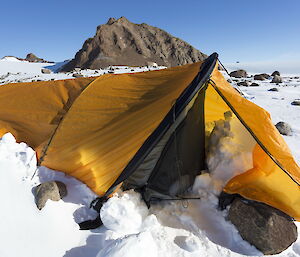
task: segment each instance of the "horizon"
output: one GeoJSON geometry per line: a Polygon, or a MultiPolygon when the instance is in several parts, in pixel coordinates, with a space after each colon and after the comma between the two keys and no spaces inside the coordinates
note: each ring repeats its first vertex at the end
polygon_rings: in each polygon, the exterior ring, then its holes
{"type": "Polygon", "coordinates": [[[32,52],[39,57],[47,60],[56,62],[73,58],[86,39],[94,36],[98,25],[105,24],[110,17],[118,18],[124,16],[130,21],[137,24],[146,23],[152,26],[158,27],[183,40],[202,52],[208,55],[214,52],[218,53],[222,62],[228,64],[251,64],[258,67],[264,67],[267,63],[290,70],[300,71],[300,36],[298,32],[300,25],[298,14],[300,2],[296,0],[289,0],[284,4],[280,1],[245,1],[241,2],[236,0],[226,1],[216,1],[212,3],[195,1],[186,2],[183,6],[182,1],[170,1],[160,2],[155,0],[142,3],[136,0],[126,3],[117,0],[112,3],[100,3],[95,0],[89,1],[89,4],[83,5],[77,0],[73,1],[67,0],[62,2],[57,0],[41,5],[35,0],[28,2],[23,2],[19,0],[2,3],[3,12],[0,17],[0,28],[4,36],[1,40],[0,57],[12,55],[21,58],[25,58],[27,54],[32,52]]]}

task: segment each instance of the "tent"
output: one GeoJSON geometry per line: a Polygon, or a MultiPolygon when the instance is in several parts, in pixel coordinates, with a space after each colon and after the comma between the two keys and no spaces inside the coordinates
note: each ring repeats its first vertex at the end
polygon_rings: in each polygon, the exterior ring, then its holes
{"type": "Polygon", "coordinates": [[[215,53],[202,62],[157,71],[119,75],[109,74],[94,78],[81,78],[68,80],[10,84],[0,86],[0,136],[10,131],[19,142],[24,141],[36,150],[39,164],[75,177],[86,184],[100,196],[110,195],[122,182],[125,188],[142,188],[146,199],[170,197],[179,197],[193,182],[195,177],[206,167],[205,158],[205,144],[207,136],[213,129],[213,121],[224,119],[224,115],[230,110],[254,140],[255,144],[252,150],[253,160],[252,168],[230,180],[223,190],[229,194],[238,193],[246,198],[266,203],[283,211],[300,221],[300,170],[285,142],[271,121],[270,115],[263,109],[242,97],[226,80],[218,69],[218,57],[215,53]]]}

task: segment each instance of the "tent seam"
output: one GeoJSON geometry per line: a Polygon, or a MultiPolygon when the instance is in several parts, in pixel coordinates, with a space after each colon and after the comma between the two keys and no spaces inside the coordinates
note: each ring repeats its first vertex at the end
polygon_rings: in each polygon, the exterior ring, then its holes
{"type": "Polygon", "coordinates": [[[49,140],[48,142],[43,148],[41,156],[38,161],[37,163],[37,167],[41,166],[42,162],[43,162],[45,157],[47,154],[48,149],[54,138],[56,134],[62,123],[67,115],[78,98],[80,98],[81,95],[88,87],[102,77],[100,75],[99,77],[90,82],[87,86],[83,88],[79,94],[75,99],[70,106],[66,111],[64,115],[63,114],[61,118],[58,123],[58,124],[51,135],[49,140]]]}

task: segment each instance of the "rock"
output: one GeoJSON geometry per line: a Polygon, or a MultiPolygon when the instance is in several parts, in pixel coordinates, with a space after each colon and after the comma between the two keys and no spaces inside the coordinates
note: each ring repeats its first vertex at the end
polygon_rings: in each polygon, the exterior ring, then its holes
{"type": "Polygon", "coordinates": [[[261,73],[263,74],[259,74],[261,75],[266,79],[270,79],[273,77],[271,76],[270,75],[266,73],[261,73]]]}
{"type": "Polygon", "coordinates": [[[290,136],[292,135],[292,129],[290,125],[288,123],[284,122],[280,121],[282,122],[279,122],[275,125],[276,127],[280,133],[280,134],[290,136]]]}
{"type": "Polygon", "coordinates": [[[282,83],[282,79],[279,75],[275,75],[272,80],[271,83],[282,83]]]}
{"type": "Polygon", "coordinates": [[[247,77],[247,72],[244,70],[238,70],[231,72],[229,75],[232,77],[239,78],[243,78],[247,77]]]}
{"type": "Polygon", "coordinates": [[[44,207],[48,199],[49,200],[58,201],[67,195],[67,189],[64,183],[63,183],[59,181],[48,181],[50,182],[45,182],[37,186],[34,191],[35,197],[35,201],[38,208],[40,210],[44,207]]]}
{"type": "Polygon", "coordinates": [[[50,74],[53,72],[51,70],[44,68],[42,68],[41,71],[43,74],[50,74]]]}
{"type": "Polygon", "coordinates": [[[254,202],[247,202],[237,198],[233,202],[229,210],[228,218],[236,227],[243,239],[254,245],[259,250],[266,255],[277,254],[288,248],[297,238],[297,228],[290,217],[284,213],[274,208],[262,203],[254,202]]]}
{"type": "Polygon", "coordinates": [[[254,87],[261,86],[257,83],[254,83],[254,82],[250,84],[250,87],[254,87]]]}
{"type": "Polygon", "coordinates": [[[75,73],[71,75],[75,78],[79,78],[84,76],[81,74],[75,73]]]}
{"type": "Polygon", "coordinates": [[[81,50],[78,51],[73,59],[61,68],[64,72],[72,70],[76,67],[94,69],[104,68],[113,65],[140,66],[146,66],[148,62],[156,63],[157,65],[170,67],[192,63],[204,60],[207,56],[184,41],[171,35],[165,31],[156,27],[151,26],[144,23],[140,24],[136,24],[131,22],[124,17],[118,19],[110,18],[106,24],[98,26],[94,37],[86,40],[83,45],[81,50]]]}
{"type": "Polygon", "coordinates": [[[266,79],[264,75],[262,74],[256,74],[258,75],[254,75],[254,80],[261,80],[261,81],[266,79]]]}
{"type": "Polygon", "coordinates": [[[294,100],[291,104],[292,105],[300,106],[300,100],[296,99],[298,100],[294,100]]]}
{"type": "Polygon", "coordinates": [[[277,88],[272,88],[267,91],[279,92],[278,91],[280,90],[277,88]]]}
{"type": "Polygon", "coordinates": [[[243,86],[247,87],[251,84],[247,81],[240,81],[242,82],[238,82],[237,85],[239,86],[243,86]]]}
{"type": "Polygon", "coordinates": [[[280,76],[280,72],[279,71],[275,71],[270,75],[273,76],[280,76]]]}
{"type": "Polygon", "coordinates": [[[54,62],[44,60],[44,59],[38,57],[34,54],[33,53],[29,53],[29,55],[28,53],[25,59],[26,60],[29,62],[45,63],[52,63],[54,62]]]}

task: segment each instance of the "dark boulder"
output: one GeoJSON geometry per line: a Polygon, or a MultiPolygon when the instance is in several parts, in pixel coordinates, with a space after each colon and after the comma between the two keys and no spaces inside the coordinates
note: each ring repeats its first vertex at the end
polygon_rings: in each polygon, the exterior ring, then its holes
{"type": "Polygon", "coordinates": [[[282,78],[280,76],[276,75],[275,75],[272,80],[271,83],[282,83],[282,78]]]}
{"type": "Polygon", "coordinates": [[[231,78],[232,77],[239,78],[243,78],[247,77],[247,72],[244,70],[237,70],[230,73],[231,78]]]}
{"type": "Polygon", "coordinates": [[[253,83],[250,84],[250,87],[256,87],[260,85],[258,84],[253,82],[253,83]]]}
{"type": "Polygon", "coordinates": [[[284,122],[280,121],[282,122],[279,122],[275,125],[278,130],[280,133],[280,134],[289,136],[292,135],[292,129],[290,125],[288,123],[284,122]]]}
{"type": "Polygon", "coordinates": [[[254,80],[258,80],[262,81],[266,79],[264,75],[262,74],[256,74],[258,75],[254,75],[254,80]]]}
{"type": "Polygon", "coordinates": [[[297,240],[297,228],[292,219],[287,215],[279,210],[262,203],[247,201],[237,198],[236,198],[231,205],[229,211],[228,218],[236,227],[243,239],[247,241],[263,253],[267,255],[278,254],[286,249],[297,240]]]}
{"type": "Polygon", "coordinates": [[[277,88],[272,88],[267,91],[279,92],[278,91],[280,90],[277,88]]]}
{"type": "Polygon", "coordinates": [[[278,71],[274,71],[271,75],[272,76],[276,76],[274,75],[279,76],[280,76],[280,72],[278,71]]]}
{"type": "Polygon", "coordinates": [[[298,100],[294,100],[291,104],[291,105],[300,106],[300,100],[296,99],[298,100]]]}
{"type": "Polygon", "coordinates": [[[45,182],[39,185],[34,189],[35,201],[38,208],[40,210],[44,207],[48,199],[49,200],[58,201],[67,195],[67,189],[65,184],[59,181],[48,181],[50,182],[45,182]]]}

